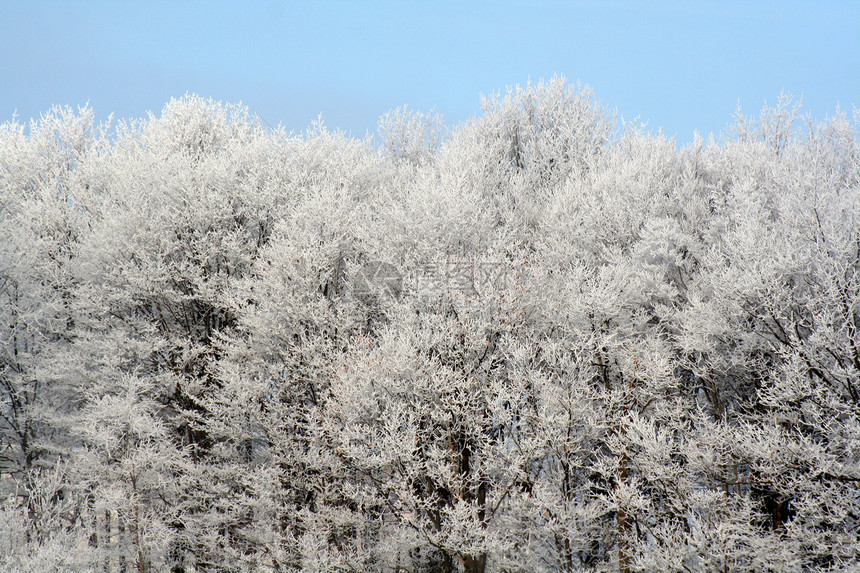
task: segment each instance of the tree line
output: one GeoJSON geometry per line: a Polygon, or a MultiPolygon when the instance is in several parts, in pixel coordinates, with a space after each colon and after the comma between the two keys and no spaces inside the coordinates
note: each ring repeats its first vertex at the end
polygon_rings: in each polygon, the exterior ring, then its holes
{"type": "Polygon", "coordinates": [[[438,115],[400,108],[381,117],[376,138],[352,139],[317,122],[303,135],[265,128],[244,108],[189,95],[169,102],[158,116],[96,125],[91,109],[55,108],[27,126],[13,119],[0,127],[0,564],[7,571],[381,571],[389,572],[640,571],[829,571],[860,565],[860,114],[813,121],[787,95],[751,118],[739,112],[727,134],[683,146],[641,125],[621,122],[585,88],[556,78],[483,98],[481,115],[449,129],[438,115]]]}

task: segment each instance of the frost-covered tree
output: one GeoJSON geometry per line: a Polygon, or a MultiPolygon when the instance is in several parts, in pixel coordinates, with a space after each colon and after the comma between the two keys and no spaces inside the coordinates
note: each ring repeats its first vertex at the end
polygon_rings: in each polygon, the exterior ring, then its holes
{"type": "Polygon", "coordinates": [[[734,564],[793,564],[804,569],[843,568],[857,561],[855,536],[847,532],[856,529],[857,501],[855,494],[858,476],[856,363],[854,357],[857,290],[855,266],[857,258],[857,137],[844,117],[837,116],[803,136],[782,121],[780,109],[762,113],[761,138],[730,142],[711,153],[725,172],[713,224],[721,230],[706,260],[696,298],[681,316],[681,344],[702,390],[700,396],[710,415],[726,426],[726,433],[702,445],[713,454],[710,479],[728,494],[746,499],[750,506],[745,524],[754,535],[749,545],[735,543],[734,564]],[[782,132],[778,143],[770,135],[782,132]]]}
{"type": "Polygon", "coordinates": [[[51,369],[49,357],[67,344],[74,324],[71,308],[74,282],[70,266],[87,231],[89,187],[87,163],[98,153],[101,142],[96,140],[90,109],[81,109],[78,114],[67,108],[55,108],[38,121],[31,122],[27,136],[24,126],[14,121],[0,126],[0,231],[0,317],[0,396],[0,469],[13,474],[31,469],[40,461],[50,461],[59,440],[55,433],[62,430],[61,413],[63,392],[51,369]]]}
{"type": "MultiPolygon", "coordinates": [[[[129,393],[119,390],[129,378],[142,380],[147,389],[143,396],[158,406],[146,405],[147,415],[156,416],[165,429],[146,438],[147,448],[188,456],[191,463],[183,468],[168,467],[172,475],[158,478],[178,491],[160,500],[143,497],[141,503],[167,504],[165,525],[171,532],[173,562],[203,564],[194,516],[216,510],[198,493],[201,468],[216,444],[201,421],[207,413],[203,400],[221,386],[215,375],[219,336],[237,321],[227,294],[229,282],[247,273],[269,233],[278,198],[270,196],[271,187],[259,170],[269,162],[272,150],[259,127],[238,107],[227,108],[192,96],[170,102],[159,117],[120,126],[105,168],[110,175],[98,197],[102,217],[94,223],[76,263],[75,332],[66,356],[67,379],[76,386],[84,406],[82,424],[99,426],[91,417],[108,410],[89,407],[108,396],[129,393]]],[[[109,457],[121,450],[103,448],[100,454],[79,459],[98,461],[97,467],[124,463],[109,457]]],[[[141,528],[128,520],[130,513],[112,509],[126,531],[141,528]]],[[[160,562],[143,554],[138,565],[160,562]]]]}
{"type": "Polygon", "coordinates": [[[2,511],[10,534],[4,543],[4,566],[14,570],[43,570],[52,564],[69,571],[83,566],[85,556],[78,548],[84,534],[76,528],[84,504],[68,484],[68,464],[63,461],[76,445],[73,424],[79,400],[74,388],[65,377],[61,361],[73,338],[75,277],[72,270],[96,212],[92,208],[93,188],[98,185],[100,159],[106,150],[105,128],[93,127],[91,109],[55,108],[26,127],[14,121],[0,125],[0,486],[5,503],[2,511]]]}
{"type": "Polygon", "coordinates": [[[380,149],[384,157],[391,161],[407,163],[416,166],[420,166],[432,161],[433,155],[440,145],[444,137],[444,125],[442,116],[432,111],[426,114],[410,109],[406,105],[384,114],[379,120],[377,130],[380,140],[380,149]]]}
{"type": "Polygon", "coordinates": [[[94,388],[81,414],[79,429],[85,449],[72,458],[75,467],[70,474],[81,495],[87,497],[87,526],[94,562],[123,565],[137,571],[165,570],[178,557],[169,550],[185,532],[176,526],[182,520],[186,456],[184,451],[175,447],[170,435],[171,429],[161,415],[162,406],[157,401],[157,380],[123,373],[112,385],[94,388]]]}

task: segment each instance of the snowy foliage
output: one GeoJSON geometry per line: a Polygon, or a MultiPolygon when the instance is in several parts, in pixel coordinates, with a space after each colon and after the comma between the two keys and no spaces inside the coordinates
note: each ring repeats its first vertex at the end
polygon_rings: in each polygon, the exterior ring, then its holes
{"type": "Polygon", "coordinates": [[[834,571],[860,568],[860,116],[811,121],[787,95],[753,119],[739,114],[729,136],[676,149],[675,142],[614,118],[586,89],[556,78],[483,99],[483,115],[448,131],[439,116],[401,108],[380,118],[378,139],[352,140],[318,122],[300,136],[265,129],[243,108],[188,96],[168,103],[159,117],[95,126],[92,111],[57,108],[26,127],[12,120],[0,126],[0,565],[3,571],[421,571],[474,573],[528,571],[834,571]]]}

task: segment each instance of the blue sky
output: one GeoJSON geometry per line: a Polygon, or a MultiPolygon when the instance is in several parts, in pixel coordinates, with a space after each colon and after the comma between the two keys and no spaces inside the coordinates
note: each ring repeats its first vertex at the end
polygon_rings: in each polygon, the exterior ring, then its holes
{"type": "Polygon", "coordinates": [[[549,1],[363,1],[353,0],[228,2],[144,1],[79,1],[0,0],[0,121],[37,117],[53,104],[77,106],[88,102],[100,119],[113,112],[117,117],[140,117],[189,92],[227,102],[242,102],[269,124],[301,132],[320,114],[327,125],[360,136],[375,130],[378,115],[402,104],[424,111],[435,107],[451,126],[480,112],[480,96],[557,74],[590,86],[598,99],[628,120],[637,117],[682,143],[690,141],[695,129],[704,135],[724,131],[739,103],[746,114],[757,114],[764,102],[774,103],[783,89],[802,99],[804,109],[820,120],[840,106],[847,112],[860,105],[860,1],[651,0],[549,1]]]}

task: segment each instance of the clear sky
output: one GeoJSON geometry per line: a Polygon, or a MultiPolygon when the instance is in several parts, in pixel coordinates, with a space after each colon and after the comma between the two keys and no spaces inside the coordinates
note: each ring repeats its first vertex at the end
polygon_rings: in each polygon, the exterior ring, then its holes
{"type": "Polygon", "coordinates": [[[682,143],[690,141],[695,129],[704,135],[724,131],[739,103],[746,114],[757,114],[764,102],[774,103],[783,89],[802,99],[804,109],[820,120],[840,106],[847,112],[860,105],[860,0],[647,0],[543,1],[538,0],[448,1],[271,0],[259,1],[86,1],[0,0],[0,121],[35,118],[55,104],[78,106],[88,102],[101,120],[111,113],[124,118],[141,117],[151,110],[157,114],[169,99],[190,92],[227,102],[242,102],[269,124],[303,132],[319,114],[330,128],[340,128],[357,137],[375,129],[378,116],[404,103],[423,112],[435,107],[450,126],[480,112],[480,96],[557,74],[592,87],[597,98],[628,120],[637,117],[682,143]]]}

